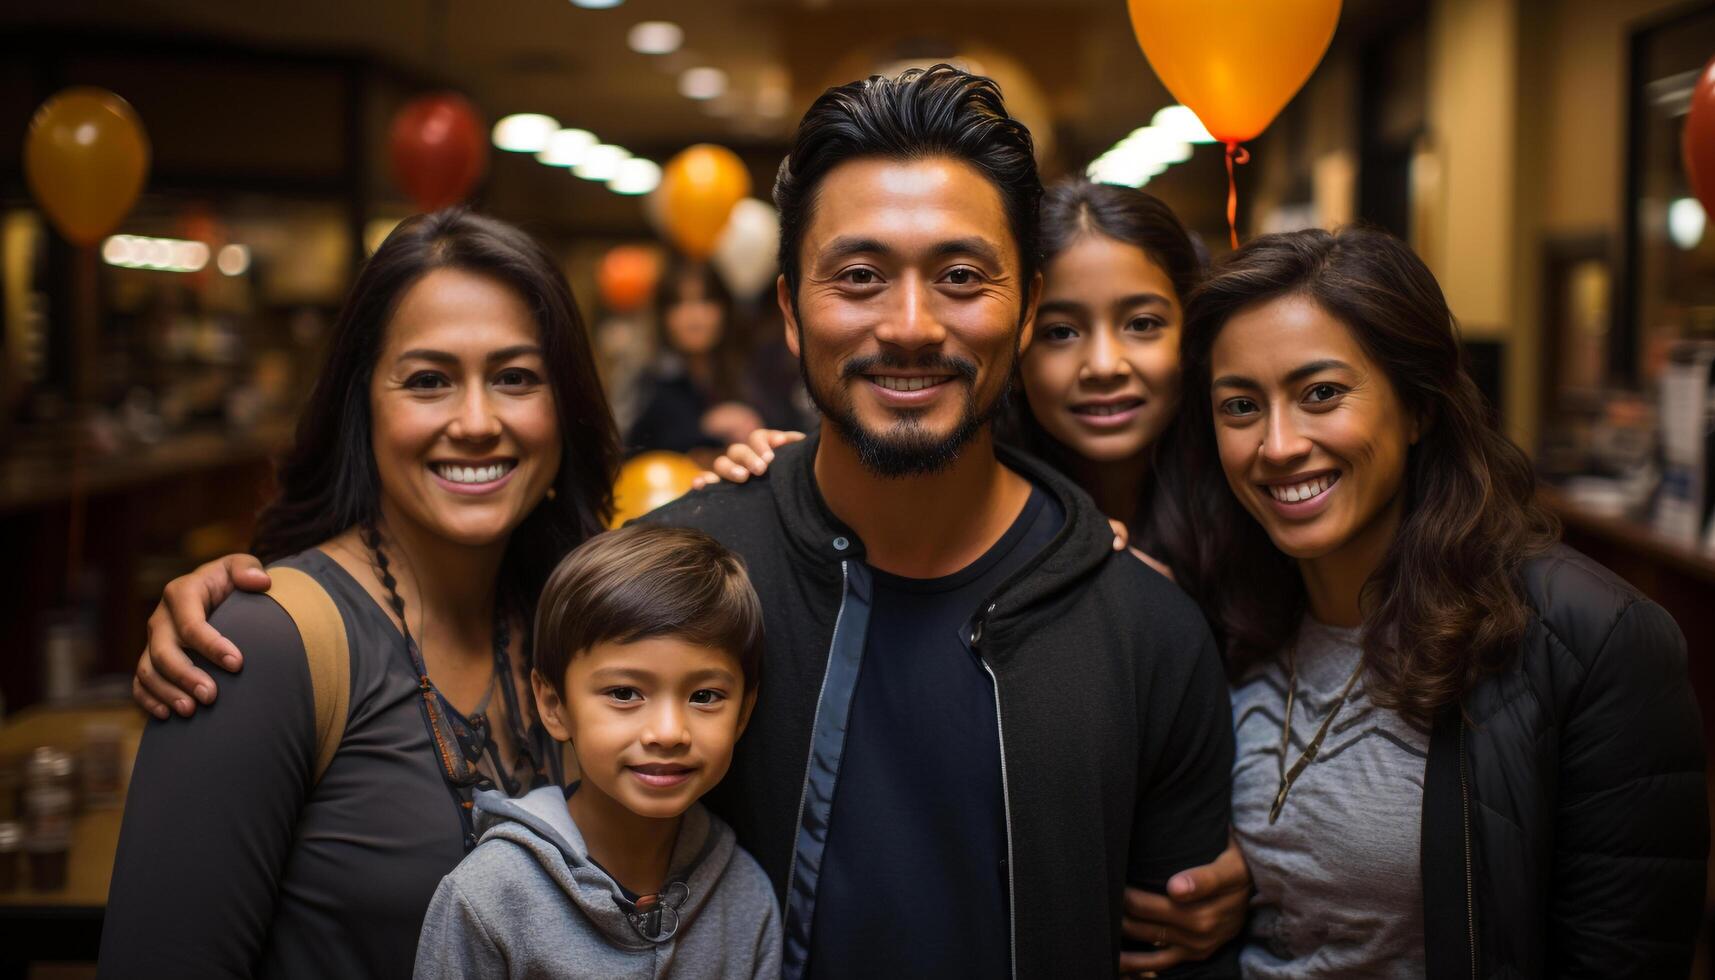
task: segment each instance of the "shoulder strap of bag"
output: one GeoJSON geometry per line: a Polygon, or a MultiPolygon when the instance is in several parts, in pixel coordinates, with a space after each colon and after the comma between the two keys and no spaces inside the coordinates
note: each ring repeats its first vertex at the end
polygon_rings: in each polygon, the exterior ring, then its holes
{"type": "Polygon", "coordinates": [[[317,738],[313,785],[321,779],[341,741],[347,720],[350,683],[350,660],[345,624],[341,613],[325,589],[311,575],[294,568],[278,566],[268,569],[272,584],[267,594],[285,610],[295,623],[303,642],[312,683],[317,738]]]}

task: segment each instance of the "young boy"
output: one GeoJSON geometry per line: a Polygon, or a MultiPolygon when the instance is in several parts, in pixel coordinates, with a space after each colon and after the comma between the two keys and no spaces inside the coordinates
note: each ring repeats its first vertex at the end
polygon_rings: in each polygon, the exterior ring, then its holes
{"type": "Polygon", "coordinates": [[[545,786],[513,800],[493,791],[479,794],[475,813],[481,842],[441,883],[426,914],[417,954],[415,977],[779,977],[782,936],[774,892],[759,864],[736,845],[733,831],[696,801],[723,777],[756,700],[763,637],[760,605],[739,559],[701,531],[634,526],[595,537],[573,552],[553,571],[538,604],[532,683],[541,720],[553,737],[572,746],[583,779],[569,787],[545,786]]]}

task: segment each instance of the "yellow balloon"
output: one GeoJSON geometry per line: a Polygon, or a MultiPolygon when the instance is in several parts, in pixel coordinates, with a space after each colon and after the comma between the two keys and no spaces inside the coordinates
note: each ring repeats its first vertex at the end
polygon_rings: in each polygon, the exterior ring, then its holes
{"type": "Polygon", "coordinates": [[[713,144],[697,144],[679,153],[664,168],[660,188],[667,234],[683,252],[694,259],[706,259],[712,254],[734,206],[750,193],[750,175],[741,160],[730,150],[713,144]]]}
{"type": "Polygon", "coordinates": [[[1174,97],[1192,109],[1211,134],[1223,142],[1245,142],[1262,133],[1306,81],[1326,52],[1339,18],[1341,0],[1127,0],[1135,35],[1152,68],[1174,97]]]}
{"type": "Polygon", "coordinates": [[[63,91],[41,104],[31,122],[24,147],[24,167],[29,185],[37,201],[63,236],[77,245],[92,245],[114,230],[133,206],[147,176],[150,148],[141,123],[131,106],[119,96],[102,88],[80,87],[63,91]]]}
{"type": "Polygon", "coordinates": [[[610,527],[617,527],[691,491],[693,479],[703,470],[685,455],[655,450],[635,457],[622,466],[614,487],[615,507],[610,527]]]}

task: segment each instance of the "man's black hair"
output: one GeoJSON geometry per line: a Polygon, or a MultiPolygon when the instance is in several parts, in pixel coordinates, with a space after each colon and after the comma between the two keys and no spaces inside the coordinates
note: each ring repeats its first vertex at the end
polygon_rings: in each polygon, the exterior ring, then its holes
{"type": "Polygon", "coordinates": [[[1038,209],[1042,191],[1030,133],[1024,125],[1008,115],[998,86],[990,79],[943,64],[926,69],[909,69],[892,78],[878,75],[827,90],[802,118],[791,150],[779,168],[773,193],[781,224],[779,264],[795,303],[800,279],[799,250],[819,185],[829,169],[860,158],[918,159],[943,155],[964,162],[982,172],[999,191],[1018,250],[1023,296],[1038,267],[1038,209]]]}

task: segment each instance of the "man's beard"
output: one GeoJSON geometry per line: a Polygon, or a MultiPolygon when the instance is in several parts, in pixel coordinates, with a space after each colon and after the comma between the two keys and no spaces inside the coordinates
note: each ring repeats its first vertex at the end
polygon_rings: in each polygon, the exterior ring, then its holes
{"type": "Polygon", "coordinates": [[[838,435],[854,449],[862,465],[877,476],[896,478],[930,475],[945,470],[957,460],[964,447],[1002,411],[1009,392],[1016,354],[1009,359],[1002,376],[1008,380],[985,405],[977,402],[977,366],[967,359],[935,352],[911,359],[890,353],[854,358],[841,367],[839,380],[831,391],[820,391],[807,370],[807,347],[800,347],[799,368],[805,388],[822,416],[832,424],[838,435]],[[852,398],[844,384],[874,371],[877,367],[951,374],[966,386],[961,417],[948,433],[938,436],[925,429],[917,413],[906,414],[885,431],[866,429],[858,419],[852,398]]]}

